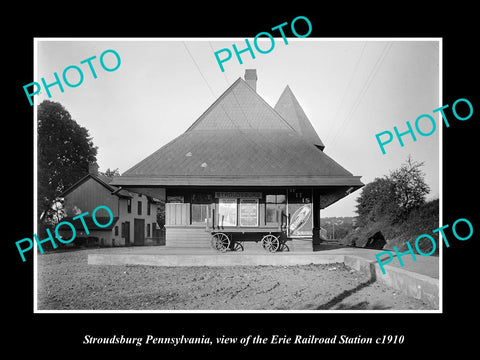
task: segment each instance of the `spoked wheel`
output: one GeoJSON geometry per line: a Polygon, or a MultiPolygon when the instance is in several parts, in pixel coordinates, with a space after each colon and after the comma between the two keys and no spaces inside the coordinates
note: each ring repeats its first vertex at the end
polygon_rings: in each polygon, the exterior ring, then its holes
{"type": "Polygon", "coordinates": [[[222,233],[217,233],[212,235],[211,240],[211,246],[216,250],[222,252],[226,252],[230,245],[230,240],[226,234],[222,233]]]}
{"type": "Polygon", "coordinates": [[[232,251],[244,251],[244,248],[241,242],[235,241],[234,240],[232,247],[232,251]]]}
{"type": "Polygon", "coordinates": [[[276,252],[279,248],[280,242],[277,236],[269,234],[270,235],[266,235],[262,238],[261,243],[264,249],[270,252],[276,252]]]}

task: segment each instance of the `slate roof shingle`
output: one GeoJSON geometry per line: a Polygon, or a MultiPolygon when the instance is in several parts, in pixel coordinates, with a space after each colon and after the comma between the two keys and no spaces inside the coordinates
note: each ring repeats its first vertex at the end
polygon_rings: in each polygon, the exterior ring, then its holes
{"type": "Polygon", "coordinates": [[[141,185],[172,186],[176,185],[293,186],[310,186],[335,185],[361,187],[360,176],[354,176],[323,152],[323,144],[288,86],[283,93],[274,109],[263,100],[243,79],[239,78],[181,135],[129,169],[120,176],[113,179],[112,184],[128,186],[141,185]]]}
{"type": "Polygon", "coordinates": [[[297,132],[309,141],[323,150],[325,146],[318,135],[301,106],[288,85],[287,85],[276,104],[274,108],[297,132]]]}

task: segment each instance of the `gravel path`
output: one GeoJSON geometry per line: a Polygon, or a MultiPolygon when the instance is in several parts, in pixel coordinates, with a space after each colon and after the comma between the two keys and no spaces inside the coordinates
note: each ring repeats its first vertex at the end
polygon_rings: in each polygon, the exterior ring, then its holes
{"type": "Polygon", "coordinates": [[[87,255],[99,250],[80,250],[68,252],[53,252],[38,256],[38,310],[48,310],[222,310],[226,309],[237,310],[294,310],[298,309],[315,310],[348,310],[353,309],[364,310],[431,309],[429,305],[400,293],[396,290],[377,282],[371,282],[368,276],[340,264],[293,266],[176,267],[87,265],[87,255]]]}

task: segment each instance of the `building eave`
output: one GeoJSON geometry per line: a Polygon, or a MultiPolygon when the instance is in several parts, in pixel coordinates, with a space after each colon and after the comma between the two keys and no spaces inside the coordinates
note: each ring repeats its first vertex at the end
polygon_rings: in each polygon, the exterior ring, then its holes
{"type": "Polygon", "coordinates": [[[123,176],[114,178],[113,183],[117,186],[131,187],[136,186],[156,186],[161,187],[184,186],[281,186],[310,186],[314,187],[325,186],[338,186],[361,187],[364,185],[360,180],[361,176],[350,176],[346,177],[332,176],[311,176],[307,175],[303,176],[237,176],[239,175],[231,176],[225,175],[223,176],[163,176],[159,177],[133,176],[123,176]]]}

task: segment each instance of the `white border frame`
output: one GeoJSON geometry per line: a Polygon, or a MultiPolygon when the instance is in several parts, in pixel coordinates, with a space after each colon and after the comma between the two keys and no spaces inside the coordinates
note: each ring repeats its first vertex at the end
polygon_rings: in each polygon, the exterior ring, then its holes
{"type": "MultiPolygon", "coordinates": [[[[88,313],[117,313],[121,314],[130,313],[226,313],[265,313],[290,314],[307,313],[311,314],[332,313],[338,314],[355,313],[365,313],[378,314],[393,313],[397,314],[414,313],[426,314],[431,313],[443,313],[443,247],[439,245],[439,309],[429,310],[38,310],[37,279],[38,274],[37,267],[37,243],[33,241],[34,282],[33,301],[33,313],[77,313],[81,314],[88,313]]],[[[34,79],[38,79],[37,64],[38,57],[37,46],[38,41],[113,41],[172,41],[176,42],[183,41],[244,41],[244,38],[234,37],[220,38],[138,38],[84,38],[67,37],[63,38],[33,38],[34,58],[33,71],[34,79]]],[[[402,37],[348,38],[293,38],[287,37],[288,41],[393,41],[437,41],[439,45],[438,55],[439,63],[439,106],[443,106],[443,37],[402,37]]],[[[34,159],[34,231],[37,230],[38,207],[37,198],[37,115],[38,98],[34,96],[34,149],[33,153],[34,159]]],[[[443,126],[439,126],[439,225],[443,227],[443,169],[442,165],[443,157],[442,153],[443,145],[443,126]]]]}

